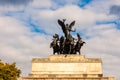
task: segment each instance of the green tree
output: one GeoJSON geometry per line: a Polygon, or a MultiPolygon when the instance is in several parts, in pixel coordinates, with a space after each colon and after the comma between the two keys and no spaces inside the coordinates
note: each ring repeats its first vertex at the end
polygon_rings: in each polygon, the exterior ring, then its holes
{"type": "Polygon", "coordinates": [[[11,64],[7,63],[2,63],[4,62],[0,61],[0,80],[17,80],[18,77],[20,77],[21,71],[21,70],[16,67],[16,63],[15,62],[11,64]]]}

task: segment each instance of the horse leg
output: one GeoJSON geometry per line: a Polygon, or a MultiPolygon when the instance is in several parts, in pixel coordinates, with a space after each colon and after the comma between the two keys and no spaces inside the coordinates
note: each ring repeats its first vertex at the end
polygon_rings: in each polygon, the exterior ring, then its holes
{"type": "Polygon", "coordinates": [[[53,49],[53,55],[55,55],[55,49],[53,49]]]}
{"type": "Polygon", "coordinates": [[[59,49],[57,52],[58,56],[60,53],[59,49]]]}
{"type": "Polygon", "coordinates": [[[79,55],[81,55],[81,51],[79,49],[79,55]]]}
{"type": "Polygon", "coordinates": [[[70,49],[72,49],[71,46],[70,44],[69,53],[70,55],[72,50],[70,49]]]}
{"type": "Polygon", "coordinates": [[[76,53],[74,48],[73,52],[74,50],[73,54],[77,54],[76,53]]]}
{"type": "Polygon", "coordinates": [[[53,55],[55,55],[55,52],[53,52],[53,55]]]}
{"type": "Polygon", "coordinates": [[[61,55],[62,53],[62,48],[60,46],[60,50],[59,51],[61,55]]]}

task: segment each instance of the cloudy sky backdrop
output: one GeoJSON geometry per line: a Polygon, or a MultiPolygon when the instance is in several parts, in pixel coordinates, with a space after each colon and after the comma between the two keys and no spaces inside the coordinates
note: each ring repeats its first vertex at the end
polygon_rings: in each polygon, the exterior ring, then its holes
{"type": "MultiPolygon", "coordinates": [[[[49,45],[52,40],[52,36],[56,33],[60,34],[58,35],[63,35],[62,31],[60,27],[57,22],[58,19],[62,19],[66,18],[67,19],[67,23],[69,23],[74,20],[76,20],[76,24],[75,24],[74,28],[76,28],[76,32],[80,33],[83,39],[86,43],[83,47],[82,50],[82,54],[86,56],[86,57],[95,58],[102,58],[103,62],[103,72],[104,76],[115,76],[116,80],[120,80],[120,0],[0,0],[0,59],[5,62],[16,62],[18,67],[22,70],[22,76],[27,76],[31,71],[31,62],[32,58],[39,57],[47,57],[52,54],[52,49],[49,48],[49,45]]],[[[76,37],[75,33],[72,34],[76,37]]]]}

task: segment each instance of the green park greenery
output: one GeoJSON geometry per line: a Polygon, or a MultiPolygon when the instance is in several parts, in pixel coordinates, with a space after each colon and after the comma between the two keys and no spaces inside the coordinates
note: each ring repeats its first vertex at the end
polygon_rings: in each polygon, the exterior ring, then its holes
{"type": "Polygon", "coordinates": [[[17,80],[18,77],[19,79],[21,72],[21,70],[16,67],[16,63],[15,62],[11,64],[9,63],[3,63],[0,59],[0,80],[17,80]]]}

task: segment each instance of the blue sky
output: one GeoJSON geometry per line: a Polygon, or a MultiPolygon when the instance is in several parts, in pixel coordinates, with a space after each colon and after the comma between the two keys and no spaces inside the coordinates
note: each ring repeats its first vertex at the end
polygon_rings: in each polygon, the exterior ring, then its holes
{"type": "Polygon", "coordinates": [[[71,34],[76,38],[76,33],[80,33],[83,39],[86,43],[83,47],[82,50],[82,54],[86,56],[86,57],[97,58],[102,58],[103,62],[103,72],[104,76],[115,76],[116,80],[119,80],[120,68],[119,69],[120,63],[119,64],[120,58],[120,49],[119,51],[120,44],[119,46],[120,40],[119,36],[120,34],[120,1],[118,0],[65,0],[11,0],[0,0],[0,53],[0,59],[6,62],[17,62],[17,66],[22,70],[22,76],[26,76],[30,73],[31,69],[31,63],[32,58],[37,57],[47,57],[52,54],[52,50],[53,49],[49,48],[49,45],[52,40],[52,36],[56,33],[60,35],[60,36],[64,35],[60,27],[57,22],[58,19],[62,19],[66,18],[67,19],[66,23],[70,23],[74,20],[76,21],[75,25],[72,29],[76,29],[76,32],[71,34]]]}

